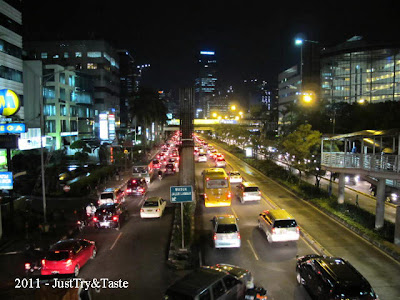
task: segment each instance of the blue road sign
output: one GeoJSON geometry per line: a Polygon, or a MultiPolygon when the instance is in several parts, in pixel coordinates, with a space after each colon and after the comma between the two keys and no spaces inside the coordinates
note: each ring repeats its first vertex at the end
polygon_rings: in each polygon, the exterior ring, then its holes
{"type": "Polygon", "coordinates": [[[192,186],[171,186],[170,189],[170,193],[171,203],[176,203],[191,202],[193,201],[192,186]]]}
{"type": "Polygon", "coordinates": [[[0,172],[0,189],[4,189],[9,190],[13,189],[13,176],[12,172],[0,172]]]}

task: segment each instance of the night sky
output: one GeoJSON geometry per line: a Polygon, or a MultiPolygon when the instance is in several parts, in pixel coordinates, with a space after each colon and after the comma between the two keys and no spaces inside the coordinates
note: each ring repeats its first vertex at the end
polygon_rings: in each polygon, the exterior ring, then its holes
{"type": "Polygon", "coordinates": [[[105,38],[113,43],[116,47],[130,50],[138,64],[151,63],[151,69],[144,74],[145,84],[157,88],[166,90],[192,85],[196,76],[196,56],[200,50],[215,50],[219,66],[219,79],[222,85],[234,84],[244,79],[258,78],[276,85],[278,73],[297,63],[300,58],[300,49],[294,46],[294,38],[299,35],[306,39],[318,41],[325,46],[335,45],[341,43],[355,35],[363,35],[367,40],[400,41],[399,18],[399,1],[383,1],[375,2],[347,0],[329,1],[298,1],[294,4],[290,1],[241,1],[237,3],[229,1],[164,1],[161,5],[154,1],[99,1],[87,0],[53,1],[47,0],[25,1],[23,12],[24,40],[37,40],[105,38]]]}

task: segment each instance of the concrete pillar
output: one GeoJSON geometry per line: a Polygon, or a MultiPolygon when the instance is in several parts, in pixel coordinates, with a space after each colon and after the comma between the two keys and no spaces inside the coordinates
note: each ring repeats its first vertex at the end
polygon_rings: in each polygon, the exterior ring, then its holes
{"type": "Polygon", "coordinates": [[[342,204],[344,203],[345,195],[345,175],[344,173],[340,173],[339,176],[338,193],[338,204],[342,204]]]}
{"type": "Polygon", "coordinates": [[[396,209],[395,230],[395,233],[394,242],[396,245],[400,245],[400,206],[397,206],[396,209]]]}
{"type": "Polygon", "coordinates": [[[376,206],[375,229],[379,229],[383,227],[384,223],[385,200],[385,188],[386,182],[385,178],[380,178],[377,184],[376,205],[376,206]]]}
{"type": "Polygon", "coordinates": [[[184,146],[181,150],[180,158],[179,171],[179,185],[192,185],[194,191],[195,185],[195,174],[194,151],[194,147],[192,146],[184,146]]]}

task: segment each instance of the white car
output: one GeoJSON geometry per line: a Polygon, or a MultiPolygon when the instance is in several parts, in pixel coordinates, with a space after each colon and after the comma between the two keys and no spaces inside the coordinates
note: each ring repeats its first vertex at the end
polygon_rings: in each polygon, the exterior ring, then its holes
{"type": "Polygon", "coordinates": [[[226,162],[224,158],[217,158],[215,161],[215,167],[218,168],[222,168],[226,167],[226,162]]]}
{"type": "Polygon", "coordinates": [[[146,199],[142,206],[140,210],[140,217],[143,218],[161,218],[166,206],[166,200],[165,200],[160,197],[151,197],[147,199],[146,199]]]}
{"type": "Polygon", "coordinates": [[[241,245],[241,238],[239,229],[236,217],[232,215],[217,215],[212,219],[213,225],[213,239],[215,248],[239,248],[241,245]]]}
{"type": "Polygon", "coordinates": [[[198,156],[198,162],[207,162],[207,155],[204,153],[199,153],[198,156]]]}
{"type": "Polygon", "coordinates": [[[237,171],[232,171],[228,173],[230,174],[229,175],[230,183],[240,183],[244,180],[243,179],[239,172],[237,171]]]}

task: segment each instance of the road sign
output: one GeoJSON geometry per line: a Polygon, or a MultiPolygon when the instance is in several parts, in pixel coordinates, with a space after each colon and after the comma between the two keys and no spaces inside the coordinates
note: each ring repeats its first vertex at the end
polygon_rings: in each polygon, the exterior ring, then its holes
{"type": "Polygon", "coordinates": [[[64,185],[63,189],[65,193],[66,192],[69,192],[70,190],[70,186],[68,185],[64,185]]]}
{"type": "Polygon", "coordinates": [[[192,202],[193,200],[192,186],[171,186],[170,189],[170,193],[171,203],[177,203],[192,202]]]}

